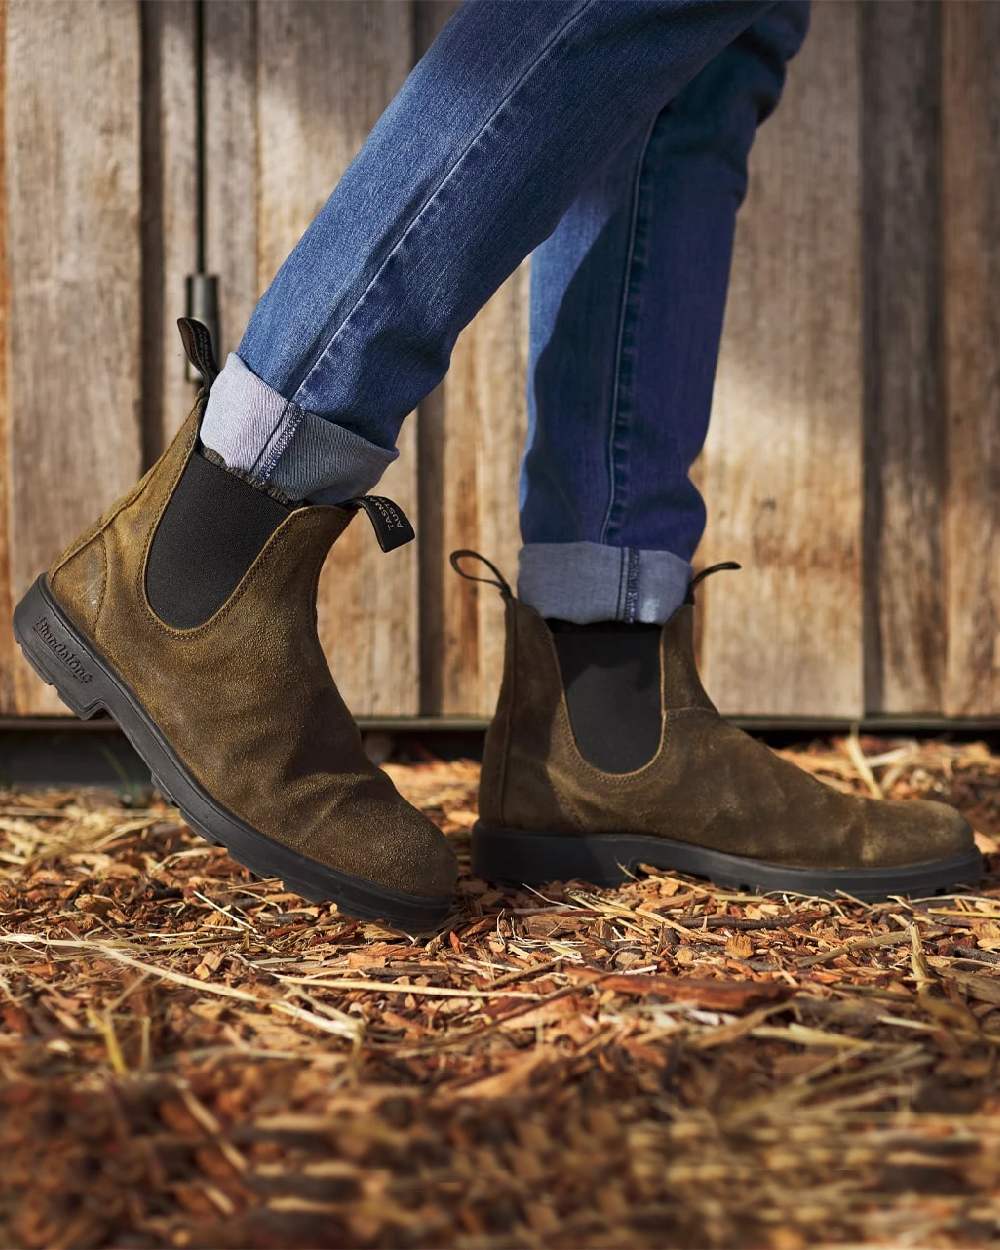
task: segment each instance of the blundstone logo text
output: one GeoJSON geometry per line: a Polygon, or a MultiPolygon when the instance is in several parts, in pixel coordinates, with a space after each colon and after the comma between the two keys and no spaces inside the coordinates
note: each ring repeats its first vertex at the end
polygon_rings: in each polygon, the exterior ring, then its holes
{"type": "Polygon", "coordinates": [[[33,630],[81,683],[86,684],[93,680],[93,676],[73,650],[64,643],[59,640],[52,630],[46,617],[42,616],[33,624],[33,630]]]}

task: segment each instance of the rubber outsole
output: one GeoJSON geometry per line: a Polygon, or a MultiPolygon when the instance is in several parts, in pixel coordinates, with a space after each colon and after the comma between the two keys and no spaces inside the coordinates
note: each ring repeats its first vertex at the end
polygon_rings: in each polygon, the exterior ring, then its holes
{"type": "Polygon", "coordinates": [[[508,885],[525,884],[537,886],[556,881],[581,880],[603,888],[627,881],[640,864],[707,879],[721,886],[758,893],[784,893],[823,897],[847,896],[872,903],[897,895],[930,896],[979,881],[983,874],[983,860],[979,851],[946,860],[887,868],[816,870],[784,866],[729,854],[661,837],[618,834],[588,835],[563,835],[488,826],[479,821],[472,831],[472,860],[474,873],[488,880],[508,885]]]}
{"type": "Polygon", "coordinates": [[[42,680],[53,687],[70,710],[84,720],[105,712],[114,718],[147,766],[158,789],[178,808],[191,829],[209,841],[225,847],[232,857],[259,877],[279,877],[288,889],[312,902],[333,902],[346,914],[367,919],[381,919],[413,933],[438,927],[453,906],[451,897],[427,897],[390,890],[349,874],[341,873],[259,833],[213,799],[186,769],[135,693],[97,648],[80,633],[54,600],[45,575],[39,577],[19,603],[14,614],[14,635],[25,657],[42,680]]]}

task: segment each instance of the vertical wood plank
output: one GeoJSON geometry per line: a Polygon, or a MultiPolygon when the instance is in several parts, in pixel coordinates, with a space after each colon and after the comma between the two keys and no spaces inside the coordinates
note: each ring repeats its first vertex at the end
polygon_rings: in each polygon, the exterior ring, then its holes
{"type": "Polygon", "coordinates": [[[216,345],[221,359],[236,349],[259,294],[257,218],[257,141],[258,135],[256,61],[256,0],[214,0],[204,6],[206,207],[205,242],[207,268],[219,278],[221,343],[216,345]]]}
{"type": "Polygon", "coordinates": [[[812,33],[791,69],[784,102],[759,135],[751,160],[751,188],[740,221],[712,425],[702,478],[709,508],[709,526],[700,560],[737,559],[745,572],[714,579],[699,596],[704,608],[703,665],[709,689],[725,712],[857,716],[862,710],[861,571],[862,410],[858,22],[857,6],[823,1],[814,6],[812,33]]]}
{"type": "Polygon", "coordinates": [[[865,612],[866,710],[881,713],[922,713],[942,708],[946,634],[944,532],[947,460],[941,349],[940,210],[940,6],[925,0],[906,0],[895,4],[862,4],[863,156],[865,414],[865,612]]]}
{"type": "Polygon", "coordinates": [[[943,96],[944,249],[946,379],[949,452],[948,547],[948,659],[945,710],[949,715],[1000,714],[1000,377],[997,363],[1000,347],[1000,79],[996,67],[996,49],[1000,40],[1000,5],[951,1],[943,6],[944,39],[943,96]]]}
{"type": "Polygon", "coordinates": [[[11,467],[10,456],[8,387],[9,371],[8,334],[10,289],[6,246],[7,218],[7,159],[5,119],[7,86],[6,57],[7,0],[0,0],[0,716],[15,713],[15,646],[11,624],[14,602],[11,581],[11,561],[9,516],[10,477],[11,467]]]}
{"type": "MultiPolygon", "coordinates": [[[[452,574],[446,563],[444,524],[445,498],[450,489],[445,474],[445,398],[447,379],[419,404],[416,440],[418,468],[417,483],[420,525],[417,541],[418,565],[419,665],[419,709],[423,715],[439,715],[444,705],[444,600],[446,583],[452,574]]],[[[414,0],[414,64],[424,54],[459,4],[460,0],[414,0]]]]}
{"type": "MultiPolygon", "coordinates": [[[[504,618],[497,596],[484,586],[477,589],[455,577],[447,563],[450,551],[461,546],[481,550],[514,580],[519,546],[518,480],[526,423],[525,380],[527,363],[528,269],[527,260],[488,302],[458,340],[443,387],[421,407],[421,479],[428,504],[423,508],[422,621],[423,709],[427,714],[492,716],[503,666],[504,618]]],[[[420,0],[418,7],[418,51],[423,52],[458,6],[448,0],[420,0]]]]}
{"type": "MultiPolygon", "coordinates": [[[[258,286],[265,286],[337,181],[409,71],[413,47],[413,6],[393,2],[323,3],[275,0],[258,6],[258,286]]],[[[319,606],[320,632],[328,649],[332,671],[355,714],[414,714],[418,707],[417,556],[413,545],[385,556],[361,517],[336,546],[322,577],[319,606]]],[[[409,420],[400,442],[401,455],[379,486],[413,516],[416,510],[415,421],[409,420]]]]}
{"type": "MultiPolygon", "coordinates": [[[[442,563],[454,547],[480,549],[514,582],[520,540],[518,514],[518,478],[526,421],[525,389],[528,313],[528,265],[526,261],[488,302],[458,340],[444,387],[443,441],[445,482],[442,563]]],[[[443,581],[442,710],[443,714],[492,716],[501,677],[504,641],[504,617],[497,594],[485,586],[475,588],[448,571],[443,581]]]]}
{"type": "MultiPolygon", "coordinates": [[[[9,481],[8,517],[13,597],[18,597],[65,543],[135,479],[140,468],[139,375],[140,307],[139,192],[139,98],[140,52],[138,10],[132,0],[94,0],[86,5],[57,0],[42,5],[13,0],[7,14],[5,134],[9,303],[8,449],[9,481]]],[[[17,708],[24,713],[64,710],[19,659],[15,675],[17,708]]]]}
{"type": "MultiPolygon", "coordinates": [[[[701,471],[711,518],[700,560],[742,557],[748,570],[702,591],[706,681],[728,712],[849,716],[868,711],[996,715],[1000,707],[1000,389],[996,384],[999,270],[1000,88],[989,53],[1000,37],[1000,6],[971,3],[821,4],[779,111],[762,131],[752,157],[752,190],[742,215],[712,431],[701,471]]],[[[61,545],[128,484],[182,418],[190,397],[173,326],[195,258],[193,2],[0,0],[3,83],[0,128],[0,713],[63,711],[16,658],[8,622],[13,601],[61,545]],[[144,407],[137,407],[141,324],[144,407]]],[[[420,447],[420,588],[414,547],[384,558],[357,522],[324,577],[320,615],[333,669],[358,713],[403,714],[424,713],[490,714],[498,680],[503,618],[488,590],[477,595],[446,568],[450,548],[479,546],[513,575],[517,548],[517,475],[523,431],[527,309],[525,265],[459,340],[449,378],[404,432],[403,455],[384,483],[409,511],[418,503],[415,445],[420,447]]],[[[223,350],[235,347],[257,295],[324,198],[409,68],[456,6],[452,0],[351,4],[216,0],[205,6],[208,269],[221,274],[223,350]]]]}
{"type": "MultiPolygon", "coordinates": [[[[491,716],[502,671],[504,636],[503,614],[497,596],[486,587],[476,588],[456,577],[447,563],[450,551],[461,546],[479,549],[514,579],[520,540],[518,518],[518,477],[526,422],[525,383],[527,356],[528,266],[526,261],[485,306],[458,340],[444,384],[421,405],[420,452],[421,511],[421,707],[426,714],[491,716]]],[[[418,0],[416,22],[417,54],[421,56],[459,5],[456,0],[418,0]]]]}
{"type": "Polygon", "coordinates": [[[174,0],[170,3],[140,3],[142,46],[142,180],[143,420],[144,460],[148,464],[158,457],[190,409],[196,391],[188,377],[175,320],[186,312],[186,276],[196,270],[198,249],[196,161],[197,141],[197,68],[194,0],[174,0]]]}

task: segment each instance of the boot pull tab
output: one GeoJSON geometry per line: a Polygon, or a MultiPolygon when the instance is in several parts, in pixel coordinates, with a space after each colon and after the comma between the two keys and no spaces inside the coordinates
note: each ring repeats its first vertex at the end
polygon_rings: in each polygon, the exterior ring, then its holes
{"type": "Polygon", "coordinates": [[[219,371],[213,348],[211,333],[203,323],[193,318],[182,317],[177,319],[177,324],[187,358],[194,369],[201,375],[204,386],[210,388],[218,375],[219,371]]]}
{"type": "Polygon", "coordinates": [[[708,577],[720,571],[729,570],[739,571],[742,567],[739,563],[732,561],[725,561],[706,567],[693,576],[688,585],[687,600],[693,602],[693,591],[698,584],[708,577]]]}
{"type": "Polygon", "coordinates": [[[369,518],[382,551],[387,553],[398,548],[414,539],[415,535],[413,528],[400,507],[387,497],[376,495],[366,495],[345,501],[339,506],[354,511],[363,509],[369,518]]]}
{"type": "Polygon", "coordinates": [[[469,549],[458,549],[450,552],[449,561],[454,571],[463,579],[495,586],[505,600],[513,598],[513,592],[511,587],[497,567],[488,559],[476,551],[469,549]],[[484,565],[494,574],[496,578],[479,577],[464,571],[460,565],[461,560],[470,557],[484,565]]]}

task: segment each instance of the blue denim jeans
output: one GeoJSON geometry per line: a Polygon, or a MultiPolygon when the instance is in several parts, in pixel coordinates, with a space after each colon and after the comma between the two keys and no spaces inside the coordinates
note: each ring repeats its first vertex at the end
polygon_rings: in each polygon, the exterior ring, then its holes
{"type": "Polygon", "coordinates": [[[202,437],[232,465],[301,498],[335,503],[370,489],[393,458],[403,417],[443,378],[459,331],[528,253],[533,253],[528,437],[520,490],[522,537],[519,594],[545,615],[582,622],[611,619],[663,622],[682,601],[706,514],[688,473],[706,435],[737,208],[746,190],[746,162],[756,128],[778,102],[786,68],[807,31],[807,0],[467,0],[417,66],[275,278],[212,389],[202,437]]]}

